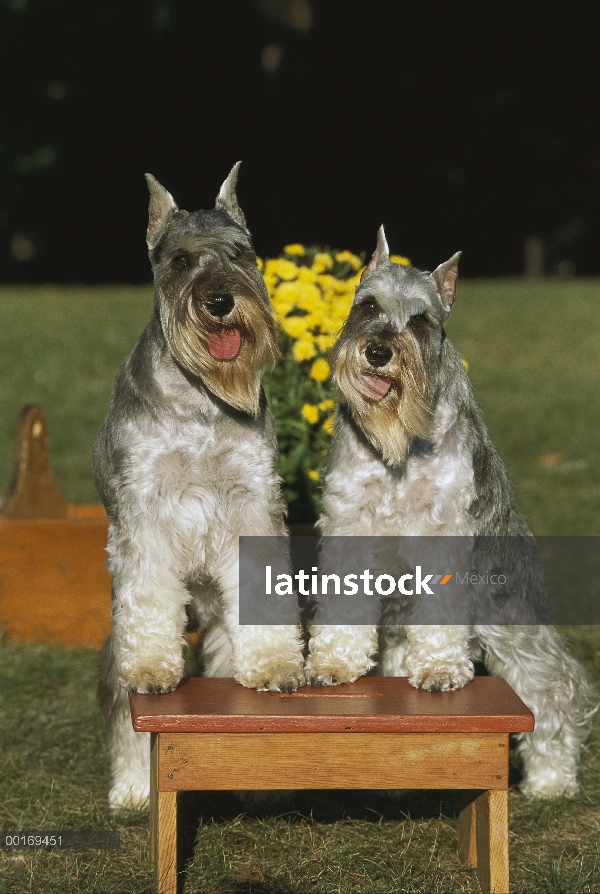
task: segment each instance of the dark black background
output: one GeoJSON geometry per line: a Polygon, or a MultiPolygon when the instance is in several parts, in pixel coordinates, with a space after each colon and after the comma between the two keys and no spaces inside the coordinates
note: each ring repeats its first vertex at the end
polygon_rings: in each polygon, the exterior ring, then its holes
{"type": "Polygon", "coordinates": [[[539,235],[546,243],[546,272],[552,274],[563,260],[579,275],[600,274],[599,6],[591,3],[401,2],[394,0],[310,0],[311,21],[295,28],[288,0],[5,0],[0,3],[0,281],[146,282],[150,274],[145,248],[147,196],[143,173],[150,170],[187,210],[210,206],[233,162],[243,159],[238,194],[260,255],[276,255],[288,241],[372,252],[378,225],[384,222],[391,251],[408,255],[416,265],[431,269],[461,248],[463,276],[521,274],[525,238],[539,235]],[[269,74],[260,63],[265,46],[275,43],[281,48],[281,65],[269,74]],[[10,247],[18,233],[32,244],[31,258],[18,260],[10,247]]]}

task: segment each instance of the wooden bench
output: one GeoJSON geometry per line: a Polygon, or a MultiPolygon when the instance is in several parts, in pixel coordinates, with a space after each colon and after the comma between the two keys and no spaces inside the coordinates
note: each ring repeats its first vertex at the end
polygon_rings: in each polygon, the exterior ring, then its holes
{"type": "Polygon", "coordinates": [[[244,688],[230,679],[189,678],[175,692],[164,695],[130,695],[130,704],[134,730],[151,732],[151,849],[156,893],[175,894],[177,887],[177,791],[189,790],[348,789],[461,789],[473,793],[459,817],[459,855],[462,862],[476,867],[484,892],[508,893],[508,733],[533,730],[534,716],[502,678],[478,677],[463,689],[452,692],[425,692],[412,689],[405,678],[365,677],[353,684],[329,688],[304,688],[293,694],[257,692],[244,688]]]}

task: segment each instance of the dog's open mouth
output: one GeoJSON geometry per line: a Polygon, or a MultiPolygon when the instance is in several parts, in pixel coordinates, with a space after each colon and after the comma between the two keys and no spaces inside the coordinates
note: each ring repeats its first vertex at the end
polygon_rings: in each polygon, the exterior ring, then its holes
{"type": "Polygon", "coordinates": [[[239,353],[241,346],[241,334],[239,328],[222,328],[216,332],[209,334],[207,342],[208,350],[211,356],[216,360],[227,361],[235,359],[239,353]]]}
{"type": "Polygon", "coordinates": [[[391,381],[369,373],[363,373],[363,379],[370,393],[369,396],[376,400],[381,400],[387,394],[391,387],[391,381]]]}

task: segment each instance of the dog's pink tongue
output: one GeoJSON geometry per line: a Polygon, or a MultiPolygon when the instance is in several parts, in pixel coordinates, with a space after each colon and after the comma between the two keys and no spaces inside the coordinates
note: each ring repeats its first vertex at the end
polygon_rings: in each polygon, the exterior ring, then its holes
{"type": "Polygon", "coordinates": [[[364,374],[364,379],[373,396],[378,400],[383,398],[388,392],[391,386],[391,382],[389,380],[369,374],[364,374]]]}
{"type": "Polygon", "coordinates": [[[208,338],[208,348],[209,352],[214,359],[221,360],[232,360],[238,355],[241,345],[241,337],[240,330],[236,328],[224,328],[219,331],[210,334],[208,338]]]}

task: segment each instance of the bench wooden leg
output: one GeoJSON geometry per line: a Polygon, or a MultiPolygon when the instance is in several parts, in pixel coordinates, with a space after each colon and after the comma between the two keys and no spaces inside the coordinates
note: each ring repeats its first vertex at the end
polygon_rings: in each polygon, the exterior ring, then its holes
{"type": "Polygon", "coordinates": [[[462,863],[477,868],[478,875],[483,892],[494,894],[509,894],[508,813],[507,790],[484,792],[461,811],[459,818],[459,858],[462,863]]]}
{"type": "Polygon", "coordinates": [[[459,856],[460,862],[473,868],[477,867],[476,826],[476,813],[474,801],[470,801],[461,811],[459,817],[459,856]]]}
{"type": "Polygon", "coordinates": [[[150,831],[150,847],[154,873],[154,894],[177,894],[177,791],[158,791],[158,769],[159,734],[152,734],[151,749],[150,831]]]}
{"type": "Polygon", "coordinates": [[[476,828],[477,870],[482,891],[494,894],[509,894],[508,822],[508,790],[490,790],[483,793],[475,800],[476,828]]]}

